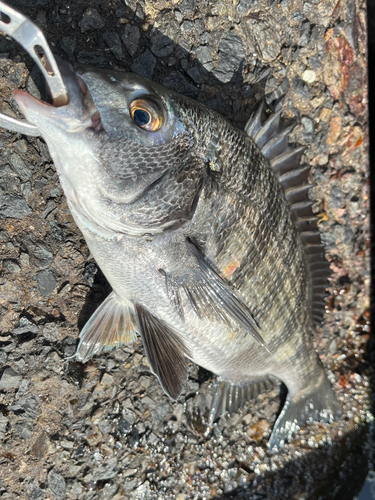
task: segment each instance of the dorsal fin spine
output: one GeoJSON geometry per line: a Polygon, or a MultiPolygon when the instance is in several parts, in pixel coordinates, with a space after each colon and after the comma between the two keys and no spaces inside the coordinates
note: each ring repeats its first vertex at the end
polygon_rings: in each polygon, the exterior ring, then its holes
{"type": "Polygon", "coordinates": [[[270,115],[266,121],[262,124],[262,117],[264,113],[264,104],[262,103],[246,124],[245,130],[259,148],[270,164],[284,191],[286,199],[291,207],[291,212],[305,249],[306,260],[311,282],[312,296],[312,318],[315,324],[322,320],[325,308],[323,298],[327,295],[325,290],[328,285],[328,278],[330,274],[329,265],[324,254],[324,246],[322,245],[317,223],[318,219],[314,215],[312,210],[313,202],[308,198],[309,191],[312,186],[308,181],[310,166],[299,164],[306,147],[302,146],[296,147],[291,147],[288,142],[288,138],[293,126],[283,128],[280,123],[281,111],[270,115]],[[321,303],[323,307],[317,307],[317,303],[321,303]]]}

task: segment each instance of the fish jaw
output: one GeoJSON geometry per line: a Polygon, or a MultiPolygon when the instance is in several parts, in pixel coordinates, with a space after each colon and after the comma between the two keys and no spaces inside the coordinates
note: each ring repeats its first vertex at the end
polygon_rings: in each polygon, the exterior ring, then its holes
{"type": "Polygon", "coordinates": [[[53,106],[34,97],[25,91],[19,90],[14,90],[13,95],[21,111],[29,122],[37,127],[45,138],[52,138],[55,132],[53,128],[60,129],[68,133],[78,133],[92,126],[92,122],[91,117],[79,117],[76,109],[72,103],[58,108],[53,106]]]}
{"type": "MultiPolygon", "coordinates": [[[[17,89],[14,93],[14,97],[21,111],[30,123],[36,126],[40,131],[47,144],[59,176],[62,187],[69,202],[79,205],[90,199],[94,185],[94,181],[90,179],[90,173],[94,159],[93,150],[94,143],[90,138],[93,134],[91,117],[84,110],[82,103],[78,105],[78,99],[73,94],[68,105],[57,108],[47,103],[40,101],[26,92],[17,89]]],[[[92,110],[93,115],[96,110],[92,110]]]]}

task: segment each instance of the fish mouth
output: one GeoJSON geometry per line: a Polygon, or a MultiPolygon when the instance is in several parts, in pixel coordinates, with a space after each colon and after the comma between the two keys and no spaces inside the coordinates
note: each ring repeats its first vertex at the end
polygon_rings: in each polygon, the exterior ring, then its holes
{"type": "Polygon", "coordinates": [[[98,133],[104,130],[101,116],[94,102],[87,85],[84,81],[74,70],[70,64],[57,57],[55,58],[63,81],[67,90],[67,95],[68,103],[61,106],[57,106],[53,103],[46,102],[33,96],[27,91],[17,89],[12,93],[18,105],[20,110],[30,124],[35,126],[40,132],[42,136],[48,135],[49,125],[52,123],[69,132],[78,132],[91,128],[94,132],[98,133]]]}

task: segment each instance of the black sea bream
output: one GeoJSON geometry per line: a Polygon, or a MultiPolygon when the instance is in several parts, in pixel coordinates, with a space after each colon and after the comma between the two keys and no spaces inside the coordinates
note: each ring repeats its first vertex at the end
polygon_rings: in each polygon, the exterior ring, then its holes
{"type": "Polygon", "coordinates": [[[137,332],[141,335],[150,367],[171,399],[179,398],[187,376],[187,362],[191,360],[219,376],[211,416],[212,422],[225,410],[233,410],[276,378],[288,387],[288,397],[271,436],[270,447],[276,449],[309,419],[329,421],[340,413],[340,408],[312,344],[311,334],[314,323],[321,320],[328,267],[308,196],[308,167],[299,167],[303,148],[291,149],[288,145],[289,128],[281,132],[279,113],[262,124],[260,111],[251,118],[244,132],[238,130],[217,113],[196,102],[133,74],[82,68],[75,73],[67,64],[59,64],[69,95],[69,104],[58,108],[44,103],[22,91],[15,91],[15,99],[28,121],[37,127],[49,148],[71,211],[93,255],[114,290],[88,322],[81,333],[76,359],[84,362],[94,354],[133,341],[137,332]]]}

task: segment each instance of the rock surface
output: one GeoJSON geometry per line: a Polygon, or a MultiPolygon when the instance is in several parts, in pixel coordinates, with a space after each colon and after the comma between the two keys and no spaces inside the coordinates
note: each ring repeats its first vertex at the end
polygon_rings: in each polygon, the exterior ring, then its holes
{"type": "MultiPolygon", "coordinates": [[[[363,0],[283,0],[279,3],[268,0],[178,0],[116,0],[112,3],[79,0],[65,4],[43,0],[21,0],[16,6],[41,25],[52,48],[64,58],[100,67],[131,70],[201,100],[242,128],[258,102],[264,98],[272,110],[282,109],[283,118],[296,124],[291,140],[306,146],[304,161],[312,166],[313,193],[332,271],[325,322],[314,335],[314,341],[344,411],[343,420],[329,425],[309,424],[277,454],[270,455],[266,444],[280,406],[278,387],[260,396],[234,415],[223,418],[210,430],[206,424],[213,383],[212,375],[191,365],[185,395],[177,402],[170,401],[149,369],[141,342],[97,357],[85,365],[66,359],[74,354],[78,335],[85,322],[109,292],[108,285],[95,264],[68,210],[44,141],[0,130],[0,439],[0,498],[97,500],[102,499],[275,499],[351,500],[365,480],[370,446],[369,429],[372,420],[369,394],[374,380],[370,365],[369,330],[369,207],[365,5],[363,0]]],[[[11,90],[22,87],[44,97],[45,89],[28,56],[20,51],[16,43],[0,34],[0,112],[18,115],[11,90]]]]}

